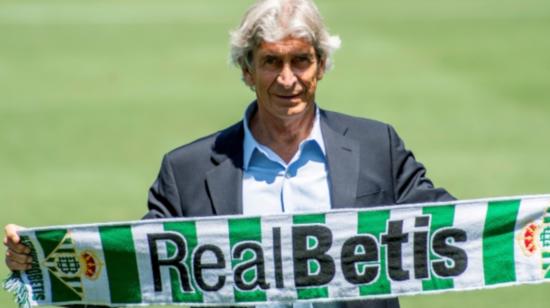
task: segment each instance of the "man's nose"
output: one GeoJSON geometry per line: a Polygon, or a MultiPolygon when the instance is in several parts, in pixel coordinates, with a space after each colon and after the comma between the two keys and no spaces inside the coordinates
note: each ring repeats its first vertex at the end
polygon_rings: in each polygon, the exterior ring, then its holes
{"type": "Polygon", "coordinates": [[[282,86],[287,89],[292,87],[296,84],[297,78],[290,65],[288,64],[284,64],[277,78],[277,82],[282,86]]]}

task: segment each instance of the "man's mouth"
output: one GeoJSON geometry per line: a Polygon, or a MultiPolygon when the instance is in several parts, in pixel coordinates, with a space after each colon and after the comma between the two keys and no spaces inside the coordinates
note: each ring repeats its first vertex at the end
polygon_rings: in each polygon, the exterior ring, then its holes
{"type": "Polygon", "coordinates": [[[283,99],[291,100],[292,99],[298,98],[300,97],[300,93],[296,94],[283,94],[285,95],[276,94],[277,97],[283,99]]]}

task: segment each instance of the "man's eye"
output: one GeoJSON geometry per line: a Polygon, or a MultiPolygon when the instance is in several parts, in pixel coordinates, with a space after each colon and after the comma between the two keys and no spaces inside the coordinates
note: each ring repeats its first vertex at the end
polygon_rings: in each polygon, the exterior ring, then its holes
{"type": "Polygon", "coordinates": [[[293,64],[296,68],[303,69],[307,69],[312,63],[312,61],[310,57],[306,56],[301,56],[293,59],[293,64]]]}
{"type": "Polygon", "coordinates": [[[268,57],[264,59],[264,64],[269,65],[276,65],[278,63],[278,59],[273,57],[268,57]]]}

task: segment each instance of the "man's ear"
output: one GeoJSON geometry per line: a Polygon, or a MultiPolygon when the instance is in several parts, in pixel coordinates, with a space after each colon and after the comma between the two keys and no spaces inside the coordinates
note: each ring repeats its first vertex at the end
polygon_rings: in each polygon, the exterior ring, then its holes
{"type": "Polygon", "coordinates": [[[246,85],[252,88],[255,86],[254,79],[250,70],[246,65],[243,65],[242,68],[242,78],[246,85]]]}
{"type": "Polygon", "coordinates": [[[317,80],[322,80],[323,77],[325,72],[326,62],[326,58],[323,58],[319,60],[319,62],[317,72],[317,80]]]}

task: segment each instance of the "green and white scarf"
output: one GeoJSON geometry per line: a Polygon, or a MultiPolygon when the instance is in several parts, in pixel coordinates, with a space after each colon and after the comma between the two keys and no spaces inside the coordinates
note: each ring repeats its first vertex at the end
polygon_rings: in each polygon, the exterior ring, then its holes
{"type": "Polygon", "coordinates": [[[32,268],[26,272],[13,274],[4,286],[14,292],[20,306],[63,304],[92,304],[117,306],[157,304],[177,304],[197,306],[238,305],[367,299],[468,290],[544,282],[550,280],[550,195],[522,197],[342,210],[315,213],[271,215],[258,217],[234,216],[125,222],[104,224],[63,226],[29,229],[20,232],[23,243],[32,248],[32,268]]]}

